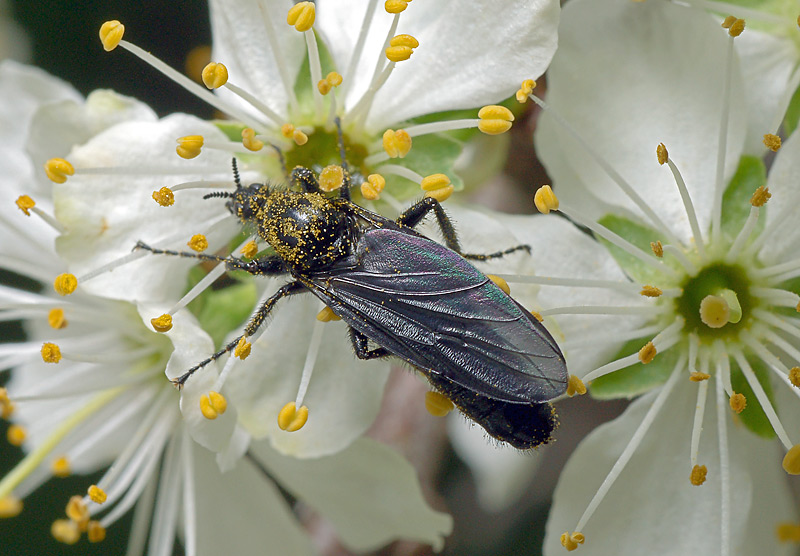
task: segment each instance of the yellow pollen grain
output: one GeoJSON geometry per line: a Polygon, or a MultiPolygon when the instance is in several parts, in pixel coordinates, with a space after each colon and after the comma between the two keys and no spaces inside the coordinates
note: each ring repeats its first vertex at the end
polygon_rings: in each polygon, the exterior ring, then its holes
{"type": "Polygon", "coordinates": [[[326,306],[318,313],[316,317],[318,321],[324,322],[337,321],[342,318],[335,314],[331,308],[326,306]]]}
{"type": "Polygon", "coordinates": [[[68,457],[64,455],[54,459],[51,465],[51,471],[54,476],[61,478],[65,478],[71,475],[71,466],[68,457]]]}
{"type": "Polygon", "coordinates": [[[30,196],[26,195],[22,195],[16,199],[16,203],[17,207],[24,212],[25,216],[30,216],[30,210],[35,206],[35,202],[30,196]]]}
{"type": "Polygon", "coordinates": [[[654,286],[649,285],[645,285],[640,292],[642,296],[654,298],[661,296],[663,294],[662,290],[654,286]]]}
{"type": "Polygon", "coordinates": [[[27,436],[26,429],[20,425],[16,424],[11,424],[7,430],[7,440],[9,444],[19,447],[23,444],[27,436]]]}
{"type": "Polygon", "coordinates": [[[800,543],[800,524],[785,522],[776,525],[775,534],[779,541],[785,543],[800,543]]]}
{"type": "Polygon", "coordinates": [[[406,131],[401,129],[396,131],[391,129],[387,129],[382,136],[382,144],[385,151],[390,158],[404,158],[409,152],[412,146],[412,139],[406,131]]]}
{"type": "Polygon", "coordinates": [[[481,132],[490,135],[495,135],[503,133],[509,130],[512,126],[514,119],[513,113],[507,107],[496,105],[483,106],[479,111],[478,116],[480,120],[478,127],[481,132]]]}
{"type": "Polygon", "coordinates": [[[776,135],[772,134],[765,134],[763,137],[763,141],[764,145],[772,151],[775,152],[781,148],[782,142],[780,137],[776,135]]]}
{"type": "Polygon", "coordinates": [[[0,499],[0,519],[5,519],[15,517],[21,513],[23,509],[23,504],[21,500],[13,496],[7,496],[0,499]]]}
{"type": "Polygon", "coordinates": [[[88,523],[87,528],[87,538],[90,543],[95,543],[102,542],[106,537],[106,531],[99,521],[93,520],[88,523]]]}
{"type": "Polygon", "coordinates": [[[728,28],[728,32],[731,37],[738,37],[744,31],[745,27],[745,20],[741,19],[736,19],[728,28]]]}
{"type": "Polygon", "coordinates": [[[441,393],[434,391],[428,391],[425,395],[425,405],[427,412],[436,417],[444,417],[454,409],[454,405],[451,400],[441,393]]]}
{"type": "Polygon", "coordinates": [[[578,548],[578,545],[584,544],[585,538],[583,534],[579,532],[574,532],[572,533],[566,532],[561,535],[560,540],[563,547],[568,551],[573,551],[578,548]]]}
{"type": "Polygon", "coordinates": [[[88,522],[89,516],[89,511],[86,505],[83,501],[83,497],[79,495],[74,495],[69,500],[65,510],[67,517],[78,524],[88,522]]]}
{"type": "Polygon", "coordinates": [[[782,467],[788,474],[795,475],[800,475],[800,444],[797,444],[788,450],[782,462],[782,467]]]}
{"type": "Polygon", "coordinates": [[[41,349],[41,354],[42,358],[45,363],[59,363],[62,357],[60,349],[58,345],[50,342],[44,342],[41,349]]]}
{"type": "Polygon", "coordinates": [[[73,545],[77,543],[80,538],[80,533],[79,526],[73,521],[64,519],[60,519],[53,522],[51,526],[51,535],[59,542],[69,545],[73,545]]]}
{"type": "Polygon", "coordinates": [[[729,401],[731,409],[736,413],[739,414],[746,408],[747,403],[746,399],[744,395],[740,393],[733,393],[730,397],[729,401]]]}
{"type": "Polygon", "coordinates": [[[298,411],[295,402],[289,402],[280,410],[278,417],[278,424],[281,429],[288,432],[295,432],[301,429],[307,421],[308,417],[308,408],[305,406],[301,406],[298,411]]]}
{"type": "Polygon", "coordinates": [[[93,484],[88,488],[87,493],[92,501],[98,504],[103,504],[107,499],[107,495],[104,490],[97,486],[98,485],[93,484]]]}
{"type": "Polygon", "coordinates": [[[651,242],[650,245],[651,249],[655,255],[659,258],[663,257],[663,246],[661,242],[659,241],[655,241],[657,242],[651,242]]]}
{"type": "Polygon", "coordinates": [[[156,332],[163,333],[167,332],[172,329],[173,324],[173,320],[171,315],[165,313],[155,318],[151,319],[151,324],[156,332]]]}
{"type": "Polygon", "coordinates": [[[295,129],[292,134],[292,139],[298,146],[302,146],[306,144],[309,139],[307,135],[301,130],[295,129]]]}
{"type": "Polygon", "coordinates": [[[203,69],[201,75],[203,84],[209,89],[216,89],[225,85],[228,80],[228,71],[225,65],[221,63],[209,62],[203,69]]]}
{"type": "Polygon", "coordinates": [[[67,326],[68,322],[65,318],[64,310],[61,308],[53,308],[48,312],[48,316],[47,318],[49,326],[54,329],[62,329],[67,326]]]}
{"type": "Polygon", "coordinates": [[[559,200],[549,185],[544,185],[537,190],[534,196],[534,204],[538,211],[543,214],[549,214],[549,211],[558,210],[559,206],[559,200]]]}
{"type": "Polygon", "coordinates": [[[252,344],[246,341],[245,337],[242,337],[239,341],[234,351],[234,356],[244,361],[251,353],[252,344]]]}
{"type": "Polygon", "coordinates": [[[202,234],[194,234],[190,240],[187,244],[191,249],[197,252],[201,252],[207,249],[209,244],[207,238],[202,234]]]}
{"type": "Polygon", "coordinates": [[[500,277],[495,275],[487,274],[487,278],[500,288],[501,290],[510,295],[510,288],[508,284],[504,279],[500,277]]]}
{"type": "Polygon", "coordinates": [[[385,188],[386,182],[385,178],[379,174],[370,174],[367,178],[367,180],[361,184],[361,192],[363,197],[368,200],[377,200],[380,194],[383,190],[385,188]]]}
{"type": "Polygon", "coordinates": [[[294,26],[297,31],[302,32],[308,31],[313,25],[315,21],[315,6],[313,2],[306,1],[295,4],[287,13],[287,24],[294,26]]]}
{"type": "Polygon", "coordinates": [[[339,165],[332,164],[325,167],[319,174],[319,185],[321,190],[325,192],[329,192],[337,190],[341,188],[344,182],[344,169],[339,165]]]}
{"type": "Polygon", "coordinates": [[[124,34],[125,27],[117,20],[110,20],[103,23],[99,31],[99,37],[105,51],[112,51],[117,47],[124,34]]]}
{"type": "Polygon", "coordinates": [[[178,146],[176,148],[176,152],[181,158],[188,159],[193,159],[199,155],[204,144],[204,138],[200,135],[192,135],[190,136],[185,136],[177,139],[178,146]]]}
{"type": "Polygon", "coordinates": [[[65,296],[73,293],[77,287],[77,278],[73,275],[69,273],[63,273],[56,277],[54,281],[54,290],[60,295],[65,296]]]}
{"type": "Polygon", "coordinates": [[[246,258],[251,259],[257,255],[258,251],[258,246],[255,241],[251,240],[240,249],[240,253],[246,258]]]}
{"type": "Polygon", "coordinates": [[[731,311],[727,302],[723,297],[714,295],[707,295],[701,302],[699,310],[700,318],[703,323],[710,328],[716,329],[721,328],[726,325],[729,321],[731,311]]]}
{"type": "Polygon", "coordinates": [[[660,143],[657,148],[657,159],[659,164],[661,165],[665,164],[668,160],[668,152],[665,145],[662,143],[660,143]]]}
{"type": "Polygon", "coordinates": [[[789,370],[789,379],[793,386],[800,388],[800,367],[795,366],[789,370]]]}
{"type": "Polygon", "coordinates": [[[165,186],[160,189],[152,193],[152,197],[160,206],[165,207],[171,206],[175,203],[174,193],[167,187],[165,186]]]}
{"type": "Polygon", "coordinates": [[[759,186],[753,194],[750,201],[751,205],[755,207],[761,207],[765,205],[771,197],[772,195],[766,186],[759,186]]]}
{"type": "Polygon", "coordinates": [[[581,379],[574,375],[569,375],[566,394],[570,397],[572,397],[575,395],[583,395],[588,391],[584,383],[581,379]]]}
{"type": "Polygon", "coordinates": [[[245,148],[253,152],[256,152],[260,150],[264,147],[264,142],[258,139],[255,132],[252,128],[244,128],[241,133],[242,139],[242,143],[245,148]]]}
{"type": "Polygon", "coordinates": [[[710,374],[705,373],[697,371],[695,371],[690,374],[689,380],[693,382],[701,382],[710,379],[710,374]]]}
{"type": "Polygon", "coordinates": [[[54,158],[47,161],[44,165],[45,172],[48,178],[55,183],[62,184],[66,182],[68,176],[74,175],[74,167],[66,160],[62,158],[54,158]]]}
{"type": "Polygon", "coordinates": [[[652,362],[657,353],[657,350],[652,342],[647,342],[639,351],[639,359],[643,365],[652,362]]]}
{"type": "Polygon", "coordinates": [[[408,7],[408,2],[404,0],[386,0],[385,5],[385,12],[392,14],[397,14],[402,12],[408,7]]]}
{"type": "Polygon", "coordinates": [[[707,472],[707,467],[704,465],[696,465],[691,469],[690,480],[691,484],[695,486],[699,486],[703,484],[706,480],[707,472]]]}

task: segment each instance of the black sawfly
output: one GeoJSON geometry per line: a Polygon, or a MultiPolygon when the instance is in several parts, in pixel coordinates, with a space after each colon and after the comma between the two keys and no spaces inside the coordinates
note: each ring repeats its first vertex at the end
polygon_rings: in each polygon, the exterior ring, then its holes
{"type": "MultiPolygon", "coordinates": [[[[292,278],[258,308],[244,330],[245,339],[256,332],[280,298],[311,291],[348,325],[350,338],[357,358],[364,359],[397,356],[424,374],[432,386],[493,437],[520,449],[529,449],[549,441],[558,421],[550,401],[564,393],[568,384],[565,359],[549,332],[534,316],[466,260],[488,260],[531,248],[519,246],[488,255],[463,254],[452,223],[436,198],[424,197],[393,221],[350,201],[350,180],[340,133],[344,183],[337,198],[324,195],[312,170],[298,166],[291,172],[291,181],[301,190],[293,191],[262,184],[241,185],[234,159],[235,190],[212,193],[204,198],[225,198],[227,208],[245,225],[254,226],[259,234],[275,251],[248,262],[237,258],[161,250],[139,242],[135,248],[163,254],[224,262],[228,270],[242,270],[257,276],[287,275],[292,278]],[[433,211],[445,240],[446,247],[422,235],[413,228],[433,211]]],[[[198,369],[234,350],[241,336],[174,380],[179,387],[198,369]]]]}

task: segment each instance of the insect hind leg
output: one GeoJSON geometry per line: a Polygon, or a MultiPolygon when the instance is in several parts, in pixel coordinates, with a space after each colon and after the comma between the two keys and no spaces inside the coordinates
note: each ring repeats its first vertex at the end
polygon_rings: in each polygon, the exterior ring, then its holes
{"type": "Polygon", "coordinates": [[[234,257],[225,257],[200,253],[196,253],[155,248],[148,245],[139,240],[132,250],[145,250],[157,255],[163,255],[197,259],[197,260],[224,263],[228,270],[243,270],[255,275],[271,275],[286,273],[282,260],[268,257],[248,262],[234,257]]]}
{"type": "Polygon", "coordinates": [[[382,347],[380,347],[370,350],[368,348],[368,340],[367,336],[350,326],[349,332],[354,351],[357,357],[363,360],[367,360],[385,357],[392,355],[389,351],[382,347]]]}

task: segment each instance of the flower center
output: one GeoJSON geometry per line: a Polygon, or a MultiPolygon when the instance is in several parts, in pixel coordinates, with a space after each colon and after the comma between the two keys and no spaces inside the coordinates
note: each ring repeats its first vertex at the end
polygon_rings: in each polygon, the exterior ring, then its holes
{"type": "MultiPolygon", "coordinates": [[[[313,131],[308,134],[308,142],[303,145],[284,152],[288,169],[290,170],[298,165],[318,171],[330,164],[341,164],[341,159],[336,130],[328,131],[321,127],[315,127],[313,131]]],[[[361,143],[354,141],[346,132],[343,136],[343,141],[348,167],[352,175],[356,176],[361,175],[365,176],[369,173],[364,160],[368,154],[367,148],[361,143]]]]}
{"type": "Polygon", "coordinates": [[[682,285],[683,294],[675,299],[675,309],[685,320],[684,331],[697,333],[701,339],[729,338],[738,335],[740,330],[748,321],[747,317],[750,313],[754,305],[749,286],[751,282],[745,270],[741,266],[722,263],[713,263],[699,271],[696,275],[688,278],[682,285]],[[710,295],[712,299],[719,299],[719,305],[733,306],[737,300],[743,317],[739,320],[726,318],[727,324],[717,325],[710,323],[709,315],[717,312],[708,299],[710,295]]]}

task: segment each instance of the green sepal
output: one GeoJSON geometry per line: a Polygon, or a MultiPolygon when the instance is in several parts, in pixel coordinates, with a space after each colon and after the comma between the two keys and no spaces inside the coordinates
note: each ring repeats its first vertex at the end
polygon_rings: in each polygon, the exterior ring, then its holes
{"type": "MultiPolygon", "coordinates": [[[[770,439],[776,436],[771,424],[760,403],[743,373],[739,367],[735,359],[731,359],[731,386],[734,392],[743,394],[746,399],[746,407],[738,416],[742,423],[756,435],[770,439]]],[[[775,402],[769,377],[770,373],[765,363],[758,358],[748,358],[748,362],[753,370],[756,378],[765,392],[771,404],[775,407],[775,402]]]]}
{"type": "MultiPolygon", "coordinates": [[[[742,156],[737,169],[723,195],[721,212],[723,216],[721,224],[723,233],[733,242],[747,220],[751,207],[750,200],[756,189],[766,183],[766,168],[761,159],[751,156],[742,156]]],[[[757,222],[755,232],[760,232],[764,226],[764,218],[760,218],[757,222]]],[[[759,233],[754,233],[752,237],[756,237],[759,233]]]]}
{"type": "MultiPolygon", "coordinates": [[[[652,253],[650,243],[659,240],[662,236],[656,231],[643,223],[612,213],[599,218],[598,223],[622,237],[632,244],[640,248],[646,253],[652,253]]],[[[598,236],[597,238],[609,251],[618,264],[633,281],[645,284],[652,284],[660,287],[663,283],[664,273],[656,269],[604,239],[598,236]]],[[[678,268],[671,257],[665,256],[661,261],[672,268],[678,268]]]]}
{"type": "MultiPolygon", "coordinates": [[[[678,350],[672,349],[659,354],[649,363],[645,365],[639,362],[609,374],[600,377],[592,381],[589,387],[589,391],[593,398],[602,399],[631,398],[644,393],[666,382],[674,369],[679,355],[678,350]]],[[[642,338],[627,342],[619,351],[612,361],[638,352],[652,338],[642,338]]]]}

